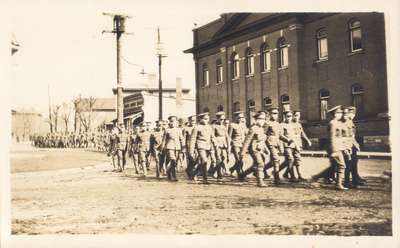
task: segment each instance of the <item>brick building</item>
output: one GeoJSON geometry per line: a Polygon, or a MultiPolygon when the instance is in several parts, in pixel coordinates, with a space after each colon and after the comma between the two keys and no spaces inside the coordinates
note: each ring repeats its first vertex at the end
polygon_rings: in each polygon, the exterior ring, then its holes
{"type": "Polygon", "coordinates": [[[354,105],[358,108],[357,123],[359,140],[365,148],[389,149],[388,103],[387,92],[385,33],[384,15],[380,13],[225,13],[218,19],[193,30],[193,47],[183,52],[193,54],[195,63],[196,83],[196,112],[210,111],[211,115],[220,110],[226,111],[228,117],[232,117],[232,113],[238,110],[245,110],[248,120],[255,111],[278,107],[281,111],[285,109],[302,109],[304,124],[311,137],[321,145],[326,138],[327,109],[336,105],[354,105]]]}

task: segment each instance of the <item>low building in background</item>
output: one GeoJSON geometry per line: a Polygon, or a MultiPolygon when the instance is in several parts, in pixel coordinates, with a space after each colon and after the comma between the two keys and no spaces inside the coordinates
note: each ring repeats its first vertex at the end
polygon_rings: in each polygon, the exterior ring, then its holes
{"type": "Polygon", "coordinates": [[[12,114],[11,122],[11,126],[12,134],[11,132],[12,140],[19,142],[25,141],[29,141],[31,136],[37,134],[44,134],[49,132],[49,125],[45,118],[43,118],[42,114],[38,113],[34,111],[27,111],[23,110],[19,111],[15,110],[11,110],[11,116],[12,114]]]}
{"type": "Polygon", "coordinates": [[[76,107],[75,113],[75,117],[70,119],[75,119],[76,128],[74,128],[77,132],[84,131],[93,131],[99,129],[111,129],[113,125],[112,121],[116,116],[116,98],[96,98],[92,97],[90,98],[81,98],[76,107]]]}

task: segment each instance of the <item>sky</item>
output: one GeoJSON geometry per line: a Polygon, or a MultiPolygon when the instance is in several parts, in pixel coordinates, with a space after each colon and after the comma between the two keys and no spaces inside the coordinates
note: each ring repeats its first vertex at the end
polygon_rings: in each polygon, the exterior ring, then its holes
{"type": "MultiPolygon", "coordinates": [[[[12,58],[11,108],[16,109],[34,109],[45,114],[48,108],[48,90],[50,88],[51,104],[59,104],[70,101],[77,96],[113,97],[111,89],[116,86],[116,43],[114,35],[108,33],[102,34],[102,30],[112,30],[112,17],[102,15],[103,12],[128,14],[133,17],[126,22],[126,31],[134,34],[122,37],[122,57],[131,63],[142,65],[146,73],[158,73],[158,63],[156,54],[157,26],[160,26],[161,40],[167,57],[163,61],[163,87],[175,87],[176,77],[181,77],[183,87],[194,89],[194,62],[191,54],[184,54],[183,50],[192,47],[192,31],[195,22],[200,26],[218,18],[221,12],[217,9],[210,9],[201,4],[186,5],[184,1],[151,1],[17,1],[14,7],[12,30],[13,35],[21,46],[19,50],[12,58]]],[[[141,66],[133,66],[122,60],[122,80],[124,87],[141,87],[147,80],[147,75],[140,75],[141,66]]]]}

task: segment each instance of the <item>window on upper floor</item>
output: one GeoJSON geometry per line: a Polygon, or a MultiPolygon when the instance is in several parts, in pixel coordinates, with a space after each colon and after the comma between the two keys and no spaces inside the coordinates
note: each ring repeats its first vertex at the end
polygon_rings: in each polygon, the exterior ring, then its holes
{"type": "Polygon", "coordinates": [[[231,73],[232,79],[235,79],[239,78],[239,55],[237,53],[233,53],[231,57],[231,73]]]}
{"type": "Polygon", "coordinates": [[[248,99],[247,106],[247,118],[251,126],[252,123],[253,125],[253,121],[252,119],[256,112],[255,107],[255,101],[251,99],[249,101],[248,99]]]}
{"type": "Polygon", "coordinates": [[[255,56],[253,50],[251,48],[247,48],[245,56],[246,56],[246,75],[253,75],[254,73],[254,58],[255,56]]]}
{"type": "Polygon", "coordinates": [[[216,63],[216,67],[217,83],[222,83],[223,81],[223,68],[222,63],[220,59],[218,59],[216,63]]]}
{"type": "Polygon", "coordinates": [[[261,67],[263,72],[269,72],[271,69],[271,53],[268,45],[267,44],[263,44],[263,46],[261,48],[261,67]]]}
{"type": "Polygon", "coordinates": [[[280,68],[284,68],[288,67],[288,45],[283,37],[281,37],[278,41],[278,55],[279,53],[278,60],[278,67],[280,68]]]}
{"type": "Polygon", "coordinates": [[[318,49],[318,59],[321,60],[328,59],[328,31],[327,33],[326,29],[321,29],[317,32],[316,36],[318,49]]]}
{"type": "Polygon", "coordinates": [[[353,52],[357,51],[362,50],[362,41],[361,22],[358,20],[351,20],[349,24],[350,42],[350,51],[353,52]]]}
{"type": "Polygon", "coordinates": [[[222,111],[224,111],[224,107],[222,105],[218,105],[217,110],[217,112],[222,111]]]}
{"type": "Polygon", "coordinates": [[[209,73],[207,64],[203,64],[202,69],[202,77],[203,87],[208,87],[209,85],[209,73]]]}
{"type": "Polygon", "coordinates": [[[327,112],[329,107],[329,103],[330,93],[329,91],[325,89],[321,89],[319,92],[320,110],[320,120],[325,120],[327,116],[327,112]]]}

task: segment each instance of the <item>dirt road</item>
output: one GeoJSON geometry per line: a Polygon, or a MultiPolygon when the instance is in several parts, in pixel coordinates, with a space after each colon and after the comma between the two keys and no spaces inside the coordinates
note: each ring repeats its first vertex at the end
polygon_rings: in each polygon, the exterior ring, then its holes
{"type": "MultiPolygon", "coordinates": [[[[179,174],[179,182],[174,183],[156,180],[152,174],[146,179],[134,174],[130,167],[124,174],[113,173],[108,162],[93,166],[46,171],[12,173],[12,233],[17,234],[108,234],[131,233],[196,234],[254,234],[347,235],[392,235],[391,181],[380,177],[384,170],[390,169],[390,161],[372,160],[360,160],[361,174],[368,180],[367,185],[355,190],[340,192],[333,190],[333,185],[302,183],[293,185],[286,183],[278,187],[267,181],[269,188],[257,188],[253,177],[250,182],[240,183],[228,176],[221,184],[211,179],[211,185],[199,185],[188,182],[183,174],[179,174]]],[[[325,158],[304,158],[303,174],[308,177],[328,165],[325,158]]],[[[74,157],[73,153],[69,153],[70,161],[74,157]]],[[[13,166],[19,166],[16,159],[13,166]]]]}

